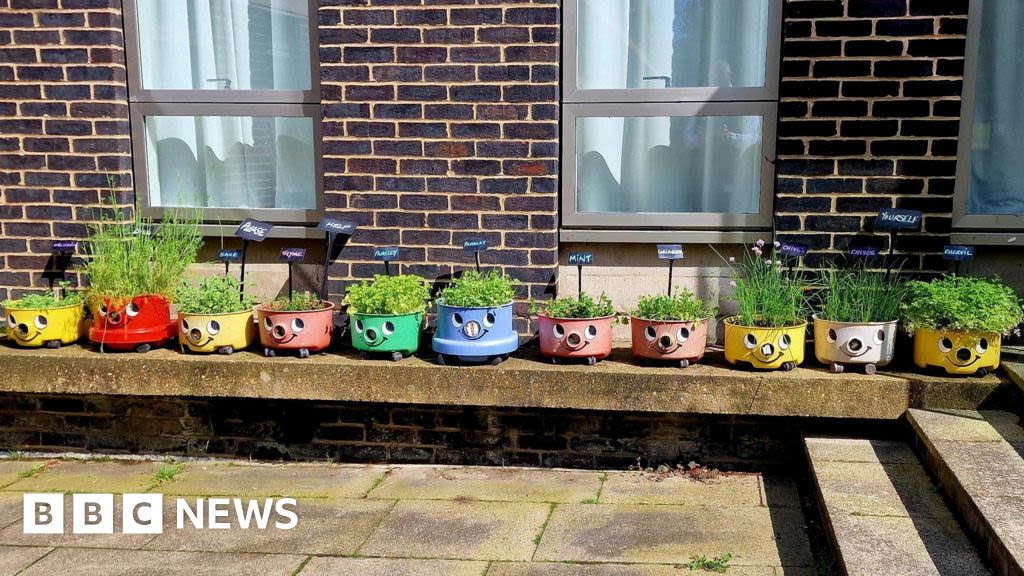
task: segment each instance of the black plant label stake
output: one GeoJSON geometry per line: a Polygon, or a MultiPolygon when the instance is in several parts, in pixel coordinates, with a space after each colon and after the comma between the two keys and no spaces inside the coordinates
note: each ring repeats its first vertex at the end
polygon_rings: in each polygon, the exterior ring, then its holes
{"type": "Polygon", "coordinates": [[[335,256],[335,251],[340,252],[357,228],[357,224],[353,222],[325,217],[318,224],[317,228],[325,233],[327,247],[325,255],[324,267],[319,296],[322,301],[327,299],[327,281],[329,265],[335,256]]]}
{"type": "Polygon", "coordinates": [[[898,233],[902,230],[916,231],[921,229],[923,217],[921,211],[916,210],[893,208],[882,208],[876,218],[873,229],[881,231],[887,230],[890,236],[888,252],[886,258],[886,277],[890,274],[894,264],[893,253],[898,233]]]}
{"type": "Polygon", "coordinates": [[[577,266],[578,272],[578,300],[582,298],[583,291],[582,289],[583,281],[582,277],[583,271],[583,267],[593,264],[594,260],[592,252],[570,252],[568,256],[568,264],[577,266]]]}
{"type": "Polygon", "coordinates": [[[391,276],[390,263],[392,261],[398,260],[400,251],[399,247],[395,246],[383,246],[374,249],[374,260],[380,261],[384,262],[386,275],[391,276]]]}
{"type": "Polygon", "coordinates": [[[305,256],[306,250],[305,248],[287,247],[280,250],[280,259],[288,263],[288,291],[289,301],[291,301],[293,296],[293,266],[295,262],[302,262],[305,256]]]}
{"type": "Polygon", "coordinates": [[[944,245],[943,258],[953,263],[954,271],[954,275],[959,275],[961,262],[974,260],[975,250],[974,246],[956,245],[944,245]]]}
{"type": "Polygon", "coordinates": [[[786,257],[788,265],[788,273],[790,278],[794,278],[794,265],[799,262],[802,257],[806,255],[809,250],[809,245],[803,243],[789,242],[781,242],[779,248],[779,253],[786,257]]]}
{"type": "Polygon", "coordinates": [[[474,253],[475,259],[475,266],[478,273],[481,271],[481,259],[480,252],[487,250],[487,239],[477,238],[475,239],[468,239],[463,242],[463,250],[465,251],[474,253]]]}
{"type": "Polygon", "coordinates": [[[241,256],[239,292],[240,301],[244,299],[245,281],[245,269],[248,247],[250,242],[262,242],[268,237],[274,225],[268,223],[249,218],[241,222],[234,232],[235,236],[240,237],[243,241],[241,256]]]}
{"type": "Polygon", "coordinates": [[[658,258],[664,260],[668,260],[668,287],[667,294],[670,298],[672,294],[673,265],[675,260],[684,258],[684,251],[682,245],[678,244],[657,244],[657,250],[658,258]]]}
{"type": "Polygon", "coordinates": [[[231,262],[239,262],[241,259],[241,251],[238,249],[220,249],[218,253],[218,260],[224,263],[224,273],[226,278],[229,273],[229,267],[231,262]]]}
{"type": "Polygon", "coordinates": [[[50,291],[53,290],[56,279],[64,280],[66,277],[66,270],[70,265],[73,254],[76,252],[78,242],[74,240],[59,240],[52,243],[52,253],[46,269],[44,271],[43,276],[48,279],[50,291]]]}

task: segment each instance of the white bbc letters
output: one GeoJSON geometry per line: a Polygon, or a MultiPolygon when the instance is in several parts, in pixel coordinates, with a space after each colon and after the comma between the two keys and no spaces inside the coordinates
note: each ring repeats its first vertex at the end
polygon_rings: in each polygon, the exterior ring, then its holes
{"type": "Polygon", "coordinates": [[[72,529],[73,533],[90,534],[112,534],[114,530],[114,501],[113,494],[72,494],[72,529]]]}
{"type": "Polygon", "coordinates": [[[163,498],[161,494],[124,494],[122,500],[122,532],[128,534],[160,534],[163,530],[163,498]]]}
{"type": "Polygon", "coordinates": [[[23,497],[23,534],[62,534],[64,530],[64,494],[36,494],[26,493],[23,497]]]}

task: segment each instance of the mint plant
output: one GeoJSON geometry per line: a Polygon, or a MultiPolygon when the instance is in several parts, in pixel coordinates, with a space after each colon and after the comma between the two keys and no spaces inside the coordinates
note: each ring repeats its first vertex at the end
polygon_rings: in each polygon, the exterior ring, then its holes
{"type": "MultiPolygon", "coordinates": [[[[595,299],[595,298],[583,291],[578,297],[563,297],[552,300],[543,305],[544,309],[544,314],[550,318],[567,319],[581,319],[605,317],[616,314],[612,302],[608,296],[603,293],[595,299]]],[[[531,301],[531,312],[535,312],[539,309],[537,302],[531,301]]]]}

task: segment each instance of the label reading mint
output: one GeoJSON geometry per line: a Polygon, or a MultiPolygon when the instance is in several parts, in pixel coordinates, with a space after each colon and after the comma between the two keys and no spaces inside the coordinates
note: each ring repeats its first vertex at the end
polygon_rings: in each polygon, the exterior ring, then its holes
{"type": "Polygon", "coordinates": [[[860,246],[858,247],[850,247],[850,255],[855,257],[864,258],[868,258],[877,256],[879,251],[877,247],[860,246]]]}
{"type": "Polygon", "coordinates": [[[975,251],[973,246],[951,245],[944,246],[943,256],[945,260],[956,261],[968,261],[973,260],[975,251]]]}
{"type": "Polygon", "coordinates": [[[483,251],[487,249],[487,239],[470,239],[463,242],[463,249],[468,252],[478,252],[483,251]]]}
{"type": "Polygon", "coordinates": [[[681,244],[658,244],[657,249],[658,259],[668,260],[683,259],[684,257],[684,252],[681,244]]]}
{"type": "Polygon", "coordinates": [[[332,234],[341,234],[352,235],[357,227],[356,223],[349,221],[324,217],[320,222],[317,227],[320,230],[332,234]]]}
{"type": "Polygon", "coordinates": [[[921,227],[922,215],[921,211],[915,210],[891,208],[883,208],[879,213],[875,222],[875,229],[882,230],[916,230],[921,227]]]}
{"type": "Polygon", "coordinates": [[[72,253],[76,250],[78,242],[73,240],[61,240],[59,241],[54,241],[52,247],[52,252],[65,253],[72,253]]]}
{"type": "Polygon", "coordinates": [[[271,224],[253,219],[247,218],[241,222],[235,232],[235,236],[251,241],[261,242],[266,239],[273,228],[271,224]]]}
{"type": "Polygon", "coordinates": [[[381,261],[392,261],[398,259],[399,253],[399,247],[395,246],[387,246],[383,247],[378,247],[374,249],[374,260],[381,261]]]}
{"type": "Polygon", "coordinates": [[[801,257],[806,255],[809,249],[809,245],[803,243],[787,242],[782,242],[779,248],[780,253],[787,256],[797,257],[801,257]]]}
{"type": "Polygon", "coordinates": [[[241,260],[241,251],[237,249],[221,249],[218,253],[218,260],[222,262],[236,262],[241,260]]]}
{"type": "Polygon", "coordinates": [[[570,265],[581,266],[593,264],[593,254],[590,252],[570,252],[568,256],[568,264],[570,265]]]}
{"type": "Polygon", "coordinates": [[[281,248],[280,255],[280,260],[288,262],[300,262],[304,259],[306,252],[306,248],[286,248],[281,248]]]}

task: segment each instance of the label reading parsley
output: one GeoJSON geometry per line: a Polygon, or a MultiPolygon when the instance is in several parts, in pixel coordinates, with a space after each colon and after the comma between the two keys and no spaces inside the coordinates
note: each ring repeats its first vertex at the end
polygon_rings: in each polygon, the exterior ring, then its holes
{"type": "Polygon", "coordinates": [[[486,250],[488,246],[486,239],[468,239],[463,242],[463,249],[468,252],[478,252],[486,250]]]}
{"type": "Polygon", "coordinates": [[[384,247],[378,247],[374,249],[374,260],[387,262],[397,260],[399,256],[399,247],[395,246],[386,246],[384,247]]]}

